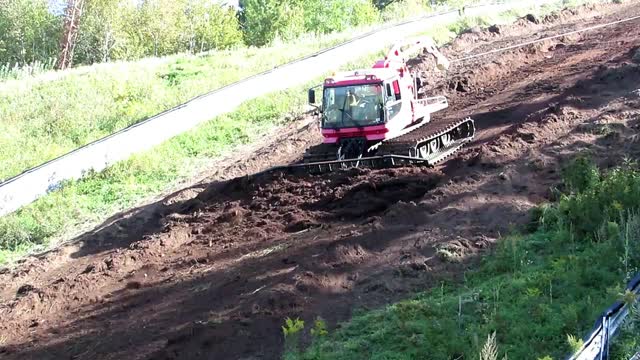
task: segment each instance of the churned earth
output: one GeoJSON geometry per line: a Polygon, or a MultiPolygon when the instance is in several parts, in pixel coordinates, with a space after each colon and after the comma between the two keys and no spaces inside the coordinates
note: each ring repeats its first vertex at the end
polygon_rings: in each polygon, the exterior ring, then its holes
{"type": "MultiPolygon", "coordinates": [[[[563,162],[580,152],[589,152],[603,166],[613,166],[640,153],[640,68],[639,61],[640,25],[637,20],[455,63],[446,74],[435,74],[426,54],[410,61],[414,69],[423,71],[428,94],[446,94],[451,106],[432,121],[448,121],[471,115],[478,129],[475,140],[452,159],[435,168],[412,166],[376,170],[352,169],[319,176],[276,171],[247,176],[279,163],[296,162],[308,147],[321,141],[317,127],[306,118],[292,125],[277,139],[246,155],[245,161],[212,171],[207,182],[179,191],[153,204],[121,214],[74,241],[45,254],[27,258],[14,268],[0,270],[0,356],[5,359],[278,359],[284,343],[280,327],[287,316],[309,320],[321,315],[333,328],[349,318],[355,309],[373,309],[446,282],[458,282],[502,236],[527,224],[529,209],[553,198],[563,162]]],[[[618,5],[600,5],[562,11],[544,18],[525,17],[513,25],[471,29],[443,49],[451,60],[638,14],[640,7],[633,3],[618,5]]]]}

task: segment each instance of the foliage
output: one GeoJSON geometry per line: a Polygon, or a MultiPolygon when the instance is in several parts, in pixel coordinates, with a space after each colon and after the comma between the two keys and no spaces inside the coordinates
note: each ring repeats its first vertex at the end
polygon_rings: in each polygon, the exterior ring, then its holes
{"type": "Polygon", "coordinates": [[[235,12],[232,8],[219,5],[207,0],[148,0],[137,6],[126,0],[86,0],[88,3],[82,21],[77,48],[77,60],[82,63],[104,62],[123,59],[135,59],[147,56],[160,56],[184,52],[195,53],[215,49],[226,49],[239,45],[242,40],[242,35],[235,12]]]}
{"type": "MultiPolygon", "coordinates": [[[[226,49],[240,45],[242,41],[242,34],[235,9],[209,0],[148,0],[138,3],[127,0],[86,0],[85,9],[80,20],[78,39],[74,54],[74,63],[88,64],[125,59],[136,59],[147,56],[159,56],[185,52],[195,53],[215,49],[226,49]]],[[[63,16],[48,10],[48,0],[0,0],[0,51],[0,63],[19,64],[47,63],[51,57],[56,59],[62,30],[63,16]]]]}
{"type": "Polygon", "coordinates": [[[297,358],[299,351],[299,342],[300,336],[304,328],[304,321],[298,318],[295,319],[287,318],[285,320],[285,324],[282,328],[283,333],[285,340],[285,360],[292,359],[292,360],[297,358]]]}
{"type": "Polygon", "coordinates": [[[286,338],[294,336],[297,336],[304,328],[304,321],[298,318],[295,319],[287,318],[285,320],[285,324],[286,325],[282,326],[283,334],[286,338]]]}
{"type": "Polygon", "coordinates": [[[630,310],[630,313],[621,328],[621,332],[618,339],[613,344],[611,351],[612,359],[616,359],[625,360],[630,359],[638,352],[640,352],[640,338],[638,334],[640,331],[640,303],[636,303],[630,310]]]}
{"type": "Polygon", "coordinates": [[[244,32],[245,41],[248,45],[261,46],[271,43],[277,37],[283,40],[289,40],[299,36],[304,32],[304,11],[298,2],[288,0],[284,1],[274,0],[243,0],[241,4],[242,10],[240,16],[244,32]]]}
{"type": "Polygon", "coordinates": [[[379,14],[377,10],[369,0],[350,0],[346,1],[336,0],[308,0],[301,2],[305,17],[304,25],[307,32],[312,32],[321,34],[339,31],[343,31],[348,28],[371,24],[379,19],[379,14]]]}
{"type": "Polygon", "coordinates": [[[325,321],[319,317],[314,321],[314,325],[310,332],[312,336],[317,337],[323,337],[327,335],[328,335],[327,325],[325,321]]]}
{"type": "Polygon", "coordinates": [[[241,22],[244,30],[245,41],[248,45],[261,46],[268,44],[277,39],[287,41],[297,37],[304,33],[311,33],[322,34],[343,31],[349,28],[371,24],[379,19],[379,14],[377,10],[369,0],[288,0],[284,1],[274,0],[242,0],[241,5],[242,9],[240,15],[241,22]]]}
{"type": "Polygon", "coordinates": [[[591,159],[584,155],[576,158],[567,166],[563,169],[562,173],[565,184],[570,192],[582,192],[588,188],[592,188],[596,186],[600,179],[600,175],[596,166],[591,159]]]}
{"type": "Polygon", "coordinates": [[[619,220],[625,216],[625,211],[637,210],[640,199],[640,171],[630,168],[618,168],[611,171],[602,178],[597,169],[580,156],[569,167],[570,171],[565,171],[565,184],[573,193],[564,196],[560,201],[557,208],[565,224],[573,228],[580,239],[587,240],[596,237],[598,230],[604,229],[605,233],[615,230],[616,225],[608,224],[619,220]]]}
{"type": "Polygon", "coordinates": [[[48,63],[52,57],[56,58],[62,27],[61,18],[54,15],[49,12],[47,0],[0,0],[0,64],[10,67],[17,65],[32,64],[38,61],[42,63],[48,63]]]}
{"type": "MultiPolygon", "coordinates": [[[[496,333],[494,332],[487,336],[486,341],[480,352],[479,360],[498,360],[498,347],[496,337],[496,333]]],[[[503,360],[507,360],[506,354],[503,360]]]]}
{"type": "Polygon", "coordinates": [[[382,21],[390,21],[412,17],[426,12],[430,10],[430,6],[428,2],[421,0],[404,0],[402,1],[397,1],[385,2],[385,5],[381,5],[381,2],[378,2],[380,9],[382,21]]]}

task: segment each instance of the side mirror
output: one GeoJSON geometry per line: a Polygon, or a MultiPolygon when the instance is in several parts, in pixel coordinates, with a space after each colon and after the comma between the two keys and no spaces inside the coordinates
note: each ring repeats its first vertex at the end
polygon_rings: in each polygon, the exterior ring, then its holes
{"type": "Polygon", "coordinates": [[[316,100],[315,95],[315,90],[313,89],[309,89],[308,92],[308,103],[311,104],[315,104],[316,100]]]}

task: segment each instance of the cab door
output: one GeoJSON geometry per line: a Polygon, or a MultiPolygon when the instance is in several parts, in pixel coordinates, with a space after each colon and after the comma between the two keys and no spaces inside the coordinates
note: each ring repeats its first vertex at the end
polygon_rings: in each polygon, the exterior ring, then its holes
{"type": "Polygon", "coordinates": [[[391,125],[396,125],[394,124],[403,121],[397,121],[401,119],[400,113],[402,112],[403,102],[399,80],[396,78],[385,82],[385,117],[387,122],[391,125]]]}

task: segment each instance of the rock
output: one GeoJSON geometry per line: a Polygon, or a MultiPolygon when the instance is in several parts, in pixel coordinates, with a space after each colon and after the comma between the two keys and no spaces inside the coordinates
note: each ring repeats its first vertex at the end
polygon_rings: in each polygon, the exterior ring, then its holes
{"type": "Polygon", "coordinates": [[[463,31],[463,34],[473,34],[478,35],[482,34],[482,28],[479,26],[475,26],[473,27],[472,27],[463,31]]]}
{"type": "Polygon", "coordinates": [[[524,18],[528,21],[535,24],[539,24],[540,22],[538,18],[535,15],[531,14],[527,14],[524,18]]]}
{"type": "Polygon", "coordinates": [[[500,34],[501,32],[501,30],[499,26],[494,24],[488,27],[488,31],[491,33],[500,34]]]}
{"type": "Polygon", "coordinates": [[[523,133],[518,133],[518,137],[522,139],[524,141],[528,143],[533,143],[535,140],[535,134],[531,133],[527,133],[521,132],[523,133]]]}
{"type": "Polygon", "coordinates": [[[29,293],[37,290],[33,285],[27,284],[23,284],[25,285],[20,286],[17,291],[16,294],[17,297],[19,297],[27,295],[29,293]]]}

